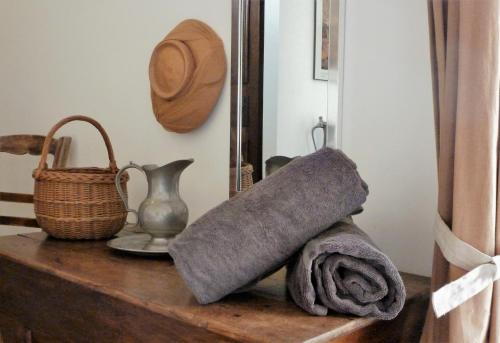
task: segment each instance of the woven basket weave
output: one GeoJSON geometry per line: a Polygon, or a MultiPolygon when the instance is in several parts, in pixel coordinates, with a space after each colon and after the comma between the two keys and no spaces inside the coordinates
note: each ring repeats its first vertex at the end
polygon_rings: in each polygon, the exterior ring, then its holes
{"type": "Polygon", "coordinates": [[[247,163],[243,163],[241,169],[241,191],[245,191],[249,189],[253,186],[253,167],[251,164],[247,163]]]}
{"type": "MultiPolygon", "coordinates": [[[[37,221],[41,228],[51,236],[62,239],[102,239],[111,237],[119,231],[124,225],[127,213],[115,187],[114,179],[118,171],[109,137],[101,125],[93,119],[85,116],[71,116],[62,120],[55,125],[46,137],[42,150],[39,166],[32,174],[35,180],[34,201],[34,207],[37,221]],[[50,143],[56,131],[65,124],[74,121],[86,121],[98,129],[104,140],[108,152],[109,168],[79,168],[49,169],[46,162],[50,143]]],[[[123,174],[120,181],[125,193],[129,174],[123,174]]]]}
{"type": "MultiPolygon", "coordinates": [[[[241,192],[245,191],[249,189],[253,186],[253,167],[250,163],[243,162],[241,166],[241,192]]],[[[232,197],[237,193],[233,186],[236,184],[236,167],[232,167],[234,168],[230,168],[230,184],[231,182],[230,195],[232,197]]]]}

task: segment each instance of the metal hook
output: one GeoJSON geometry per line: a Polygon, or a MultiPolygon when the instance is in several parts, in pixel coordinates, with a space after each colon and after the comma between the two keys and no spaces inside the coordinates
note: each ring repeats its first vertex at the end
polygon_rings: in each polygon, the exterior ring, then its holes
{"type": "Polygon", "coordinates": [[[317,129],[322,129],[323,131],[323,143],[321,147],[322,148],[326,147],[326,142],[327,122],[323,120],[323,118],[324,117],[320,116],[317,124],[312,128],[311,133],[313,144],[316,152],[318,150],[315,139],[314,131],[317,129]]]}

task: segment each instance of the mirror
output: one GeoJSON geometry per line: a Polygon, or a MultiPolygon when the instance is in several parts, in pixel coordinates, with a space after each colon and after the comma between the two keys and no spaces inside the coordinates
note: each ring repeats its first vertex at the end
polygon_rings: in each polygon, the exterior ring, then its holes
{"type": "Polygon", "coordinates": [[[338,138],[334,131],[338,120],[338,105],[341,57],[340,30],[343,18],[341,14],[343,6],[341,0],[233,0],[233,36],[232,63],[233,67],[232,80],[231,161],[230,195],[243,190],[266,176],[266,160],[269,173],[276,165],[282,165],[288,159],[274,156],[294,157],[311,153],[324,146],[337,147],[338,138]]]}

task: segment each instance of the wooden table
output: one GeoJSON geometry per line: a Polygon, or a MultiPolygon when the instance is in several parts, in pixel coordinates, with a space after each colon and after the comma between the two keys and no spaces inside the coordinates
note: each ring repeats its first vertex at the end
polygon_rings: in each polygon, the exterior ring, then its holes
{"type": "Polygon", "coordinates": [[[280,271],[263,281],[251,292],[230,296],[215,304],[204,306],[198,304],[177,273],[170,258],[157,259],[141,258],[116,253],[107,248],[104,242],[65,242],[48,238],[42,233],[0,237],[0,328],[5,342],[35,341],[40,342],[68,341],[85,342],[220,342],[238,341],[251,342],[372,342],[414,342],[421,329],[428,298],[428,278],[403,273],[408,295],[404,311],[394,321],[386,322],[334,314],[324,317],[311,316],[299,309],[286,296],[284,285],[284,272],[280,271]]]}

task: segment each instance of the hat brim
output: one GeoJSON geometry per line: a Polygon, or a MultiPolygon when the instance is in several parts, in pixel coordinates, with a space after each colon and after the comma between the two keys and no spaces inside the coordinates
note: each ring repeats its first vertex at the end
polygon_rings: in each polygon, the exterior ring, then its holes
{"type": "MultiPolygon", "coordinates": [[[[174,97],[166,99],[151,86],[151,95],[153,111],[157,119],[166,130],[181,133],[192,131],[202,125],[208,118],[217,102],[225,82],[227,66],[225,53],[222,41],[212,29],[200,21],[191,19],[184,21],[174,28],[160,44],[169,39],[182,41],[190,49],[195,61],[195,69],[190,80],[181,93],[174,97]]],[[[156,72],[166,72],[164,69],[156,72]]]]}

